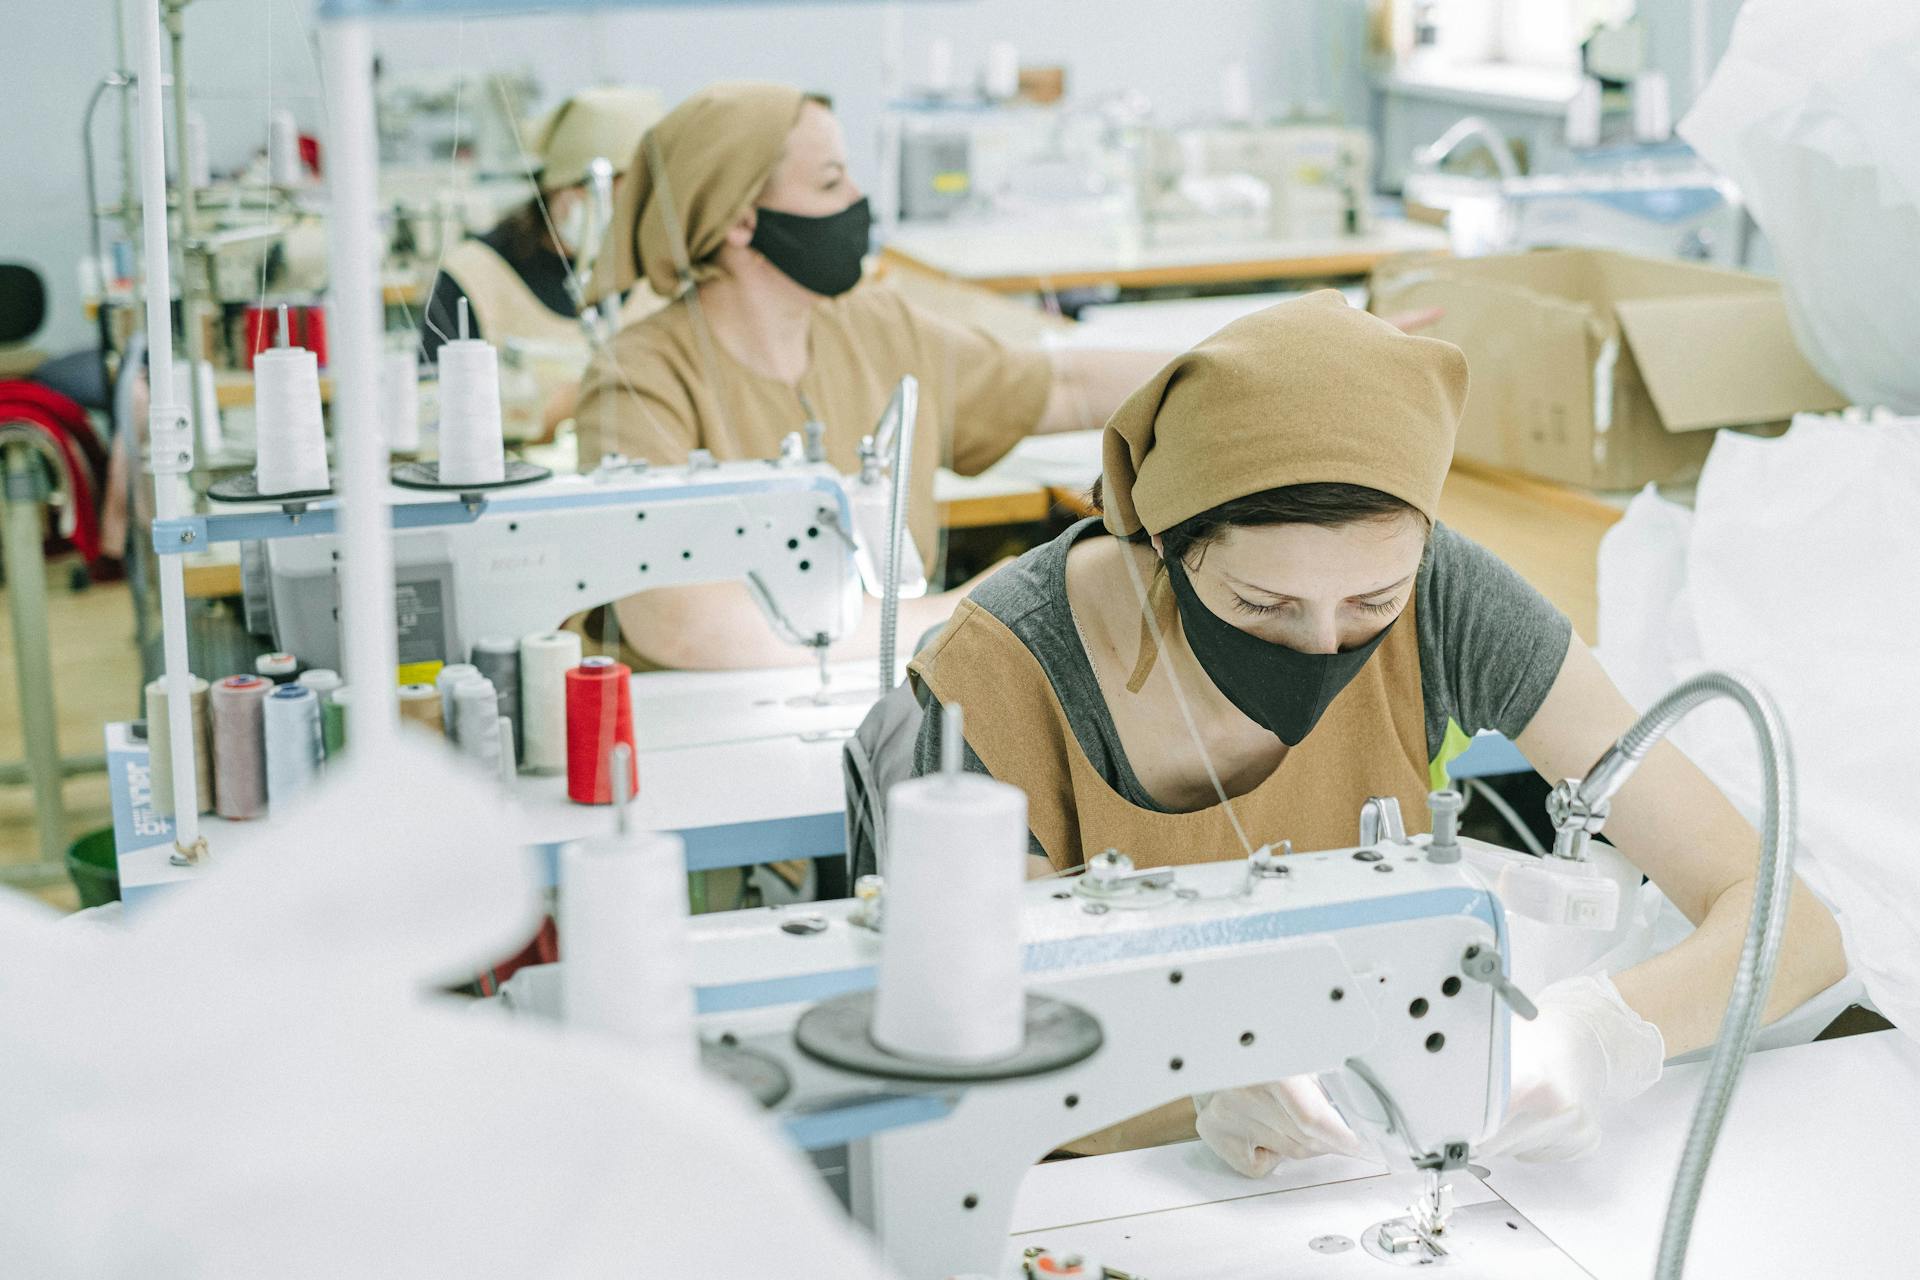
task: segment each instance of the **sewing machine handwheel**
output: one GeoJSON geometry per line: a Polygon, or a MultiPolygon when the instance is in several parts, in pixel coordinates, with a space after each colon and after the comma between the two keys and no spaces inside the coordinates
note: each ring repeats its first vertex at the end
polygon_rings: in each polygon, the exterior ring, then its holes
{"type": "Polygon", "coordinates": [[[1102,1031],[1096,1019],[1083,1009],[1054,999],[1030,994],[1026,997],[1026,1035],[1021,1050],[1005,1058],[976,1063],[954,1063],[907,1058],[875,1045],[870,1033],[874,998],[873,991],[852,993],[821,1002],[801,1016],[794,1033],[797,1046],[812,1057],[833,1066],[880,1077],[928,1081],[957,1082],[1009,1079],[1040,1075],[1070,1067],[1092,1055],[1102,1045],[1102,1031]]]}

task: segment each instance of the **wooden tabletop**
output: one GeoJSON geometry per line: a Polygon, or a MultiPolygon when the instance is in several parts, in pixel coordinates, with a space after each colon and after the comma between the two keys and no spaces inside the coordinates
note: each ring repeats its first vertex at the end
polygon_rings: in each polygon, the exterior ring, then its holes
{"type": "Polygon", "coordinates": [[[999,293],[1029,293],[1108,285],[1133,289],[1364,276],[1385,258],[1411,252],[1444,251],[1448,241],[1439,229],[1398,220],[1384,220],[1366,235],[1291,240],[1271,239],[1165,241],[1138,227],[1104,224],[1076,227],[944,225],[901,231],[880,251],[881,269],[903,269],[966,282],[999,293]]]}

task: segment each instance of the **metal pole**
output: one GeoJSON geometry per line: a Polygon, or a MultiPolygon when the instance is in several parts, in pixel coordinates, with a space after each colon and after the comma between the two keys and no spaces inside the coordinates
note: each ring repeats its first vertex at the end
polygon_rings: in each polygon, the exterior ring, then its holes
{"type": "MultiPolygon", "coordinates": [[[[136,178],[134,139],[135,135],[133,103],[123,91],[119,96],[118,107],[120,132],[121,176],[121,216],[126,236],[135,253],[135,272],[138,277],[141,246],[139,215],[135,194],[136,178]]],[[[113,0],[115,27],[116,70],[131,81],[134,74],[128,48],[126,21],[126,6],[129,0],[113,0]]]]}
{"type": "MultiPolygon", "coordinates": [[[[150,399],[148,430],[149,469],[154,479],[156,521],[173,520],[186,513],[181,477],[193,466],[193,431],[173,382],[170,280],[160,65],[160,0],[146,0],[140,6],[140,63],[137,80],[140,132],[140,180],[146,267],[145,290],[150,399]]],[[[169,707],[191,708],[191,693],[183,570],[179,554],[156,555],[161,601],[164,664],[169,707]]],[[[192,716],[180,713],[169,717],[177,858],[196,862],[207,848],[200,834],[192,716]]]]}
{"type": "Polygon", "coordinates": [[[396,674],[397,648],[389,504],[383,468],[387,453],[377,414],[376,377],[381,318],[375,180],[377,152],[371,84],[373,55],[364,20],[345,18],[323,22],[320,33],[325,89],[328,169],[331,356],[334,384],[332,412],[341,543],[341,625],[346,682],[353,691],[353,747],[374,754],[390,746],[398,731],[396,674]]]}
{"type": "Polygon", "coordinates": [[[176,192],[180,221],[180,272],[181,326],[190,382],[182,395],[197,440],[206,441],[213,439],[213,426],[199,420],[205,410],[196,391],[200,365],[207,359],[200,298],[207,267],[201,253],[197,198],[189,165],[189,103],[184,61],[184,10],[188,0],[166,0],[166,24],[169,35],[172,65],[176,155],[176,192]]]}
{"type": "Polygon", "coordinates": [[[5,456],[4,504],[5,512],[4,552],[26,758],[32,789],[42,862],[57,863],[62,856],[66,829],[47,622],[47,584],[43,556],[45,484],[34,455],[22,444],[0,446],[5,456]]]}

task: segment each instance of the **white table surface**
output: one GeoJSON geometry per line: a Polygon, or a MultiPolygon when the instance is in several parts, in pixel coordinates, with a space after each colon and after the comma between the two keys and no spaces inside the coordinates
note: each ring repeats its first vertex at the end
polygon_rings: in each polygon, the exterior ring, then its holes
{"type": "Polygon", "coordinates": [[[1382,254],[1447,249],[1447,234],[1432,226],[1382,218],[1370,234],[1306,239],[1184,239],[1170,234],[1158,240],[1139,223],[1105,221],[1062,224],[1029,220],[916,227],[897,232],[887,247],[949,276],[972,280],[1093,273],[1114,273],[1231,263],[1338,257],[1360,253],[1382,254]]]}
{"type": "MultiPolygon", "coordinates": [[[[1896,1031],[1772,1050],[1749,1059],[1709,1174],[1689,1253],[1689,1276],[1792,1280],[1832,1276],[1860,1280],[1916,1274],[1911,1228],[1920,1188],[1912,1153],[1920,1139],[1920,1043],[1896,1031]]],[[[1332,1156],[1296,1163],[1269,1180],[1249,1181],[1230,1172],[1197,1142],[1040,1166],[1028,1175],[1015,1209],[1013,1257],[1030,1244],[1084,1253],[1152,1280],[1274,1280],[1278,1277],[1389,1274],[1361,1250],[1322,1256],[1305,1247],[1315,1235],[1357,1233],[1404,1210],[1415,1185],[1411,1175],[1386,1176],[1371,1164],[1332,1156]]],[[[1602,1151],[1581,1162],[1546,1164],[1494,1161],[1485,1180],[1459,1174],[1453,1184],[1468,1221],[1493,1228],[1494,1238],[1460,1274],[1645,1280],[1651,1276],[1674,1167],[1706,1066],[1674,1066],[1652,1091],[1608,1117],[1602,1151]],[[1535,1228],[1579,1265],[1571,1274],[1524,1244],[1535,1228]]]]}

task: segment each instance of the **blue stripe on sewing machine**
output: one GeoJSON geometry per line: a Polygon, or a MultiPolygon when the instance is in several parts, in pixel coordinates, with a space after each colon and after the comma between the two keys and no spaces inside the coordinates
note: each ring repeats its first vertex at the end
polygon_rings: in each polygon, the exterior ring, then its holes
{"type": "MultiPolygon", "coordinates": [[[[1028,975],[1161,955],[1180,954],[1445,915],[1460,915],[1482,920],[1494,931],[1504,973],[1507,951],[1503,912],[1490,893],[1464,886],[1263,913],[1235,918],[1177,923],[1158,928],[1029,944],[1023,966],[1028,975]]],[[[735,1012],[795,1003],[811,1003],[875,986],[877,968],[864,966],[697,988],[696,1005],[699,1014],[735,1012]]]]}

